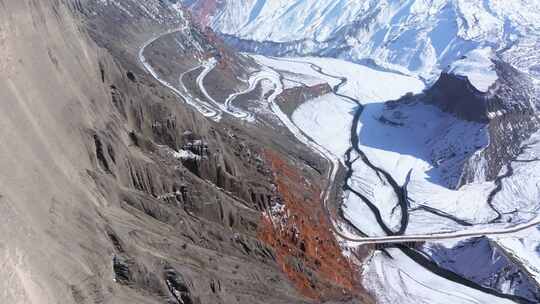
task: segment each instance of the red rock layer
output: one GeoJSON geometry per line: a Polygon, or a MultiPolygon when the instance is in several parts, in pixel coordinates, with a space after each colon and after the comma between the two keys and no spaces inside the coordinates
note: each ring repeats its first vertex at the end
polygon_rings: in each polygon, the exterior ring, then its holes
{"type": "Polygon", "coordinates": [[[364,303],[372,303],[368,298],[358,282],[359,270],[356,266],[343,256],[342,251],[335,237],[330,228],[331,224],[324,213],[320,197],[321,191],[318,185],[309,183],[299,172],[297,168],[292,167],[274,151],[266,150],[265,157],[272,168],[278,192],[282,199],[284,207],[270,216],[265,216],[259,232],[260,239],[273,248],[276,254],[277,261],[284,272],[302,294],[307,297],[315,300],[338,299],[353,297],[364,299],[364,303]]]}

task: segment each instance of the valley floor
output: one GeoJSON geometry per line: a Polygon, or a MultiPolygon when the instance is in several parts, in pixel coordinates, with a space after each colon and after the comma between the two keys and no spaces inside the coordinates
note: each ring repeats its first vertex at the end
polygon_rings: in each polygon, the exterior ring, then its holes
{"type": "MultiPolygon", "coordinates": [[[[357,230],[372,238],[363,238],[367,241],[382,242],[426,240],[445,243],[451,247],[459,238],[491,235],[492,240],[506,246],[531,271],[537,263],[536,248],[528,248],[520,234],[529,234],[533,238],[538,224],[536,194],[526,189],[538,189],[537,185],[525,185],[517,190],[512,180],[538,180],[527,178],[534,174],[536,161],[520,167],[521,159],[511,165],[520,169],[503,182],[501,190],[492,182],[473,183],[452,191],[447,185],[460,177],[453,170],[459,170],[463,159],[459,155],[469,155],[485,147],[489,143],[482,124],[464,122],[429,105],[415,102],[387,107],[384,102],[397,99],[408,93],[416,94],[424,89],[423,83],[413,78],[332,59],[320,58],[272,58],[253,56],[261,63],[279,71],[293,85],[300,83],[307,85],[317,78],[334,86],[334,93],[317,98],[301,105],[292,115],[294,124],[312,140],[339,159],[340,164],[350,169],[351,174],[344,192],[343,214],[357,230]],[[519,208],[509,209],[517,197],[524,198],[519,208]],[[358,145],[357,149],[351,149],[351,136],[357,136],[352,145],[358,145]],[[504,221],[493,221],[499,214],[504,214],[504,221]],[[400,196],[400,188],[405,194],[406,207],[400,196]],[[493,203],[488,203],[489,195],[494,195],[493,203]],[[444,242],[447,237],[458,239],[444,242]],[[512,250],[512,245],[521,249],[512,250]]],[[[478,286],[430,272],[426,266],[397,249],[388,249],[387,254],[375,253],[366,268],[366,284],[386,303],[403,302],[405,298],[414,303],[471,303],[527,301],[518,297],[484,290],[478,286]],[[388,286],[394,286],[389,293],[388,286]]],[[[354,239],[362,239],[354,231],[342,232],[349,247],[355,245],[354,239]]],[[[532,143],[523,157],[530,161],[534,156],[536,140],[532,143]]]]}

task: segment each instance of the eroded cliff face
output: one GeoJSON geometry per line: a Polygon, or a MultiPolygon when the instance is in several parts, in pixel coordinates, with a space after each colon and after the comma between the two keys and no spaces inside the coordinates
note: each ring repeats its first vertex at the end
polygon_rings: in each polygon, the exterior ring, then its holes
{"type": "Polygon", "coordinates": [[[488,105],[487,114],[490,145],[477,156],[485,159],[486,163],[483,168],[473,159],[468,164],[462,178],[462,183],[473,181],[478,178],[479,174],[487,180],[493,180],[500,174],[502,169],[518,156],[523,150],[523,143],[535,132],[540,128],[540,122],[538,108],[540,104],[540,93],[529,77],[504,62],[496,62],[496,68],[499,79],[488,93],[488,105]]]}
{"type": "MultiPolygon", "coordinates": [[[[389,102],[387,107],[390,111],[393,106],[419,101],[429,105],[433,105],[463,122],[483,126],[482,131],[487,139],[485,144],[469,148],[460,155],[456,155],[455,151],[441,158],[440,162],[447,162],[460,158],[465,161],[458,161],[460,176],[450,179],[449,187],[456,187],[476,181],[491,181],[496,179],[504,168],[523,151],[523,142],[539,129],[540,123],[538,116],[539,94],[530,77],[501,61],[495,61],[494,66],[498,78],[486,93],[476,89],[466,77],[448,73],[442,73],[438,81],[423,93],[416,96],[406,96],[397,101],[389,102]]],[[[453,139],[446,139],[444,133],[438,141],[452,141],[453,139]]]]}
{"type": "MultiPolygon", "coordinates": [[[[341,254],[332,234],[312,235],[312,230],[300,231],[300,239],[309,238],[308,255],[295,254],[296,259],[310,268],[284,269],[282,249],[275,246],[278,239],[265,236],[266,229],[274,231],[264,216],[279,201],[289,201],[290,190],[279,187],[275,159],[283,159],[279,165],[295,172],[309,171],[307,182],[315,184],[322,182],[322,176],[299,158],[321,161],[291,137],[277,134],[275,129],[262,128],[227,119],[218,124],[194,112],[183,101],[145,72],[138,60],[140,47],[151,38],[172,28],[190,26],[189,34],[171,34],[172,43],[188,51],[173,54],[179,61],[168,68],[171,75],[204,59],[208,52],[223,59],[211,81],[223,80],[225,88],[241,85],[229,77],[248,73],[250,64],[214,41],[211,34],[192,27],[188,16],[161,1],[69,1],[0,0],[0,136],[3,144],[0,150],[0,231],[5,237],[0,242],[0,256],[4,266],[0,269],[0,300],[7,303],[307,303],[324,299],[342,300],[341,290],[346,290],[350,300],[365,298],[353,270],[341,254]],[[316,266],[314,237],[324,238],[332,250],[321,260],[329,264],[316,266]],[[314,291],[307,293],[293,278],[308,276],[316,283],[314,291]],[[272,147],[274,158],[267,158],[267,147],[272,147]]],[[[171,40],[163,40],[149,50],[157,66],[164,66],[171,40]]],[[[287,186],[301,187],[299,178],[287,186]]],[[[290,231],[283,235],[283,242],[289,242],[290,231]]]]}

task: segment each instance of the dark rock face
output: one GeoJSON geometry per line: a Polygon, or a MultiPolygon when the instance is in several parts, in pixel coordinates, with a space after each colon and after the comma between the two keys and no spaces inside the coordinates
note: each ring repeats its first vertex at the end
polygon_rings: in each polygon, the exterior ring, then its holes
{"type": "MultiPolygon", "coordinates": [[[[465,122],[481,127],[479,138],[487,138],[486,143],[477,143],[463,155],[463,150],[458,156],[453,153],[439,159],[446,160],[460,158],[458,171],[450,178],[453,182],[447,185],[452,188],[476,181],[495,181],[502,169],[519,155],[522,151],[522,143],[540,128],[539,114],[537,109],[540,104],[540,98],[537,90],[529,77],[503,61],[494,61],[498,79],[487,92],[482,92],[476,89],[466,77],[449,73],[442,73],[439,79],[428,89],[422,93],[415,96],[411,95],[404,96],[398,100],[388,102],[386,109],[387,115],[379,118],[382,123],[391,124],[396,122],[389,119],[394,107],[411,105],[417,102],[433,105],[465,122]]],[[[437,137],[432,140],[437,144],[437,137]]]]}
{"type": "Polygon", "coordinates": [[[187,283],[183,276],[179,273],[173,268],[169,266],[165,268],[164,275],[168,288],[170,292],[176,300],[178,304],[197,304],[201,302],[198,299],[194,300],[191,294],[187,283]]]}
{"type": "Polygon", "coordinates": [[[485,123],[489,121],[487,114],[488,103],[487,96],[473,87],[466,77],[454,75],[443,72],[438,80],[425,94],[426,101],[436,105],[444,111],[454,114],[462,119],[476,122],[485,123]]]}

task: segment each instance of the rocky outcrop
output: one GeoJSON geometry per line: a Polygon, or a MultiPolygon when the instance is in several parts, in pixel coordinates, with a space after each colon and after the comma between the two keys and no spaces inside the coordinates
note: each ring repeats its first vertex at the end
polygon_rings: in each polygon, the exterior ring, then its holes
{"type": "MultiPolygon", "coordinates": [[[[540,123],[538,108],[540,104],[540,94],[527,76],[505,63],[497,61],[496,66],[499,78],[489,97],[489,132],[490,144],[481,154],[487,161],[485,176],[487,180],[492,180],[499,174],[501,169],[521,153],[523,142],[539,129],[540,123]]],[[[465,183],[474,179],[472,172],[478,172],[475,163],[469,163],[469,169],[464,172],[463,181],[465,183]]]]}
{"type": "Polygon", "coordinates": [[[183,5],[187,5],[187,6],[193,15],[195,20],[202,26],[208,26],[211,22],[213,17],[219,10],[224,4],[224,1],[220,0],[206,0],[204,1],[184,1],[183,5]]]}
{"type": "Polygon", "coordinates": [[[442,73],[436,83],[425,92],[425,98],[427,102],[436,105],[442,110],[453,114],[465,120],[483,123],[489,123],[488,110],[489,103],[487,94],[483,94],[474,87],[465,76],[461,76],[447,73],[442,73]]]}
{"type": "Polygon", "coordinates": [[[484,93],[476,90],[466,77],[451,74],[443,73],[437,82],[420,97],[423,101],[437,106],[446,112],[451,113],[464,120],[486,124],[488,128],[489,142],[488,146],[478,151],[470,158],[463,171],[460,184],[464,184],[481,180],[494,180],[504,166],[515,158],[521,150],[522,142],[528,138],[540,127],[537,108],[540,104],[539,95],[530,78],[504,62],[494,61],[498,79],[488,92],[484,93]]]}

